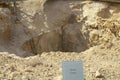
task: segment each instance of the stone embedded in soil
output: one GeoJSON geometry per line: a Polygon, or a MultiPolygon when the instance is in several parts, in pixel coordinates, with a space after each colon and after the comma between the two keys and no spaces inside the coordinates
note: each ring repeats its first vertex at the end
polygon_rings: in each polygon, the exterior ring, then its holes
{"type": "Polygon", "coordinates": [[[103,78],[103,76],[98,69],[95,74],[95,77],[98,78],[103,78]]]}

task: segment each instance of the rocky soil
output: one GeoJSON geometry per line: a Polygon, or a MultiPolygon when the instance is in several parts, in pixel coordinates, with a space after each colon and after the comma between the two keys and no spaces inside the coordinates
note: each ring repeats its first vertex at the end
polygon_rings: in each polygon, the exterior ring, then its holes
{"type": "Polygon", "coordinates": [[[120,19],[120,4],[116,3],[104,2],[95,1],[63,0],[22,0],[16,2],[16,6],[15,8],[12,2],[7,3],[2,1],[0,4],[0,80],[62,80],[62,61],[83,61],[84,67],[84,74],[85,80],[119,80],[120,76],[120,19]]]}

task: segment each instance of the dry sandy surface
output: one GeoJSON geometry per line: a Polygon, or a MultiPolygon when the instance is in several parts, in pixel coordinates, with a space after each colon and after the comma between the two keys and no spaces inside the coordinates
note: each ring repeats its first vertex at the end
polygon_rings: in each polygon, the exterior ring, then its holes
{"type": "Polygon", "coordinates": [[[41,57],[40,55],[32,56],[34,57],[22,58],[16,57],[15,55],[1,54],[0,55],[0,75],[0,79],[3,80],[62,80],[62,62],[65,61],[83,61],[84,65],[84,72],[85,80],[119,80],[120,76],[120,57],[119,53],[120,51],[119,47],[111,47],[110,49],[106,49],[99,46],[96,46],[89,49],[84,52],[80,53],[76,53],[74,52],[72,53],[56,52],[42,53],[41,57]],[[100,78],[96,78],[96,75],[98,71],[104,76],[100,78]]]}

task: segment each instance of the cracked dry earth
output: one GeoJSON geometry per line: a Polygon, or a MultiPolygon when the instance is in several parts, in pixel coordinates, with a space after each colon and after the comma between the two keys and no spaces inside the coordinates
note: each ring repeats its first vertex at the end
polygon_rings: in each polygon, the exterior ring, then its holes
{"type": "Polygon", "coordinates": [[[120,80],[120,4],[114,3],[93,1],[65,0],[67,1],[59,0],[22,0],[17,2],[16,7],[16,15],[14,14],[13,7],[12,3],[4,3],[4,2],[0,4],[0,80],[62,80],[62,61],[83,61],[84,75],[85,80],[120,80]],[[99,73],[103,77],[99,77],[99,73]]]}

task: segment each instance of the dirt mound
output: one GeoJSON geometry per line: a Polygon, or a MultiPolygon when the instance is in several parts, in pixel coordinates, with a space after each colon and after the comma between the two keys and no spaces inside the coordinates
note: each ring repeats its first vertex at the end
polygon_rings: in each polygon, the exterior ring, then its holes
{"type": "Polygon", "coordinates": [[[0,54],[0,59],[1,57],[0,63],[1,61],[0,67],[1,71],[0,72],[0,78],[1,80],[5,79],[18,80],[29,80],[27,79],[34,80],[62,80],[62,61],[77,61],[82,60],[84,64],[84,75],[86,80],[94,80],[92,79],[99,80],[119,80],[120,76],[120,69],[119,71],[120,66],[119,63],[120,65],[119,47],[116,47],[116,50],[114,46],[109,49],[101,49],[100,45],[95,47],[93,47],[84,52],[80,53],[74,53],[76,52],[71,53],[55,52],[46,53],[42,53],[42,55],[38,55],[33,57],[23,58],[16,57],[15,55],[5,54],[0,54]],[[96,78],[96,74],[97,70],[98,72],[99,70],[103,77],[101,78],[96,78]]]}

